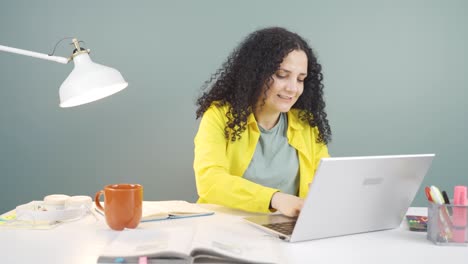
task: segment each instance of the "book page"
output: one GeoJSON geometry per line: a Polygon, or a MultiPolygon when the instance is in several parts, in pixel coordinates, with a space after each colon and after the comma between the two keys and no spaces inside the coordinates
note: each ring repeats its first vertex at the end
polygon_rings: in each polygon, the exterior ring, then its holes
{"type": "Polygon", "coordinates": [[[145,201],[143,205],[143,220],[153,220],[164,217],[182,217],[202,215],[209,215],[214,213],[214,212],[203,208],[195,204],[190,203],[186,201],[180,200],[172,200],[168,201],[145,201]]]}
{"type": "Polygon", "coordinates": [[[113,263],[117,259],[126,261],[123,263],[138,263],[138,257],[142,256],[146,256],[150,259],[192,259],[188,254],[193,237],[193,227],[189,227],[182,226],[178,227],[174,227],[126,229],[120,232],[114,240],[109,243],[100,255],[97,263],[113,263]]]}
{"type": "Polygon", "coordinates": [[[142,217],[141,221],[147,221],[163,219],[167,219],[169,216],[169,212],[166,207],[161,205],[161,202],[151,201],[144,201],[143,204],[142,217]]]}
{"type": "MultiPolygon", "coordinates": [[[[172,218],[179,218],[195,216],[199,216],[210,215],[214,214],[214,212],[203,208],[195,204],[190,203],[186,201],[178,200],[170,200],[168,201],[143,201],[143,206],[141,222],[161,220],[172,218]]],[[[95,206],[95,210],[102,215],[105,214],[95,206]]]]}
{"type": "Polygon", "coordinates": [[[239,226],[246,223],[239,223],[238,221],[231,224],[227,223],[202,223],[198,225],[194,235],[191,254],[196,260],[195,262],[202,260],[209,261],[210,259],[218,261],[216,263],[234,262],[245,263],[280,263],[279,250],[279,241],[274,237],[267,235],[263,232],[255,230],[251,232],[246,232],[245,226],[239,226]]]}

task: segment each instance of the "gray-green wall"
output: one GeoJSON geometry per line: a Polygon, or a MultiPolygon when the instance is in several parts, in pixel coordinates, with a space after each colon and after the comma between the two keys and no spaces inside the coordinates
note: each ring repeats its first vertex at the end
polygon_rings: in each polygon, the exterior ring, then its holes
{"type": "MultiPolygon", "coordinates": [[[[284,26],[303,35],[313,46],[323,67],[328,112],[334,135],[329,151],[335,156],[430,153],[437,155],[423,185],[434,184],[449,191],[455,183],[468,185],[468,132],[468,0],[393,1],[218,1],[29,1],[4,1],[0,6],[0,44],[45,53],[51,52],[57,40],[71,35],[84,41],[94,61],[119,69],[130,84],[126,90],[103,100],[76,108],[62,109],[58,107],[58,88],[73,67],[37,59],[0,52],[0,176],[1,182],[0,211],[5,211],[32,200],[39,200],[48,194],[56,193],[92,195],[105,184],[121,182],[136,182],[144,185],[146,200],[181,199],[195,202],[196,192],[192,167],[193,155],[193,138],[197,129],[194,101],[202,84],[213,73],[242,38],[252,31],[267,26],[284,26]]],[[[56,56],[68,56],[73,48],[65,43],[57,47],[56,56]]],[[[424,194],[420,191],[413,206],[425,206],[424,194]]]]}

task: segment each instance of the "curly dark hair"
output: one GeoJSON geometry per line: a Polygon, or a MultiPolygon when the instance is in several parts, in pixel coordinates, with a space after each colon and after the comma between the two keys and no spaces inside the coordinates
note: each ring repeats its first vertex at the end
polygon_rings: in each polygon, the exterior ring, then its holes
{"type": "Polygon", "coordinates": [[[220,106],[229,105],[229,110],[226,115],[228,119],[225,129],[225,136],[232,141],[238,139],[245,130],[248,116],[253,112],[257,102],[262,93],[262,88],[266,85],[266,89],[270,89],[267,84],[271,83],[273,74],[278,70],[284,58],[295,49],[304,51],[308,59],[307,77],[304,81],[304,91],[292,108],[299,109],[299,118],[313,127],[317,127],[319,131],[317,142],[328,144],[331,140],[331,131],[327,118],[323,96],[323,76],[321,72],[322,68],[312,50],[305,40],[297,34],[280,27],[273,27],[259,30],[252,33],[235,49],[221,66],[202,87],[203,93],[197,100],[196,119],[200,118],[212,104],[216,103],[220,106]]]}

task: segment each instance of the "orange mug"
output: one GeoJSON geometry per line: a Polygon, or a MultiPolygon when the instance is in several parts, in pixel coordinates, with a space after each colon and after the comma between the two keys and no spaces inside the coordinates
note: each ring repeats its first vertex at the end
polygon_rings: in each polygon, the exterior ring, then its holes
{"type": "Polygon", "coordinates": [[[98,191],[95,196],[95,204],[97,208],[104,212],[106,221],[109,227],[114,230],[122,230],[125,228],[136,228],[140,222],[142,215],[143,189],[142,185],[136,184],[112,184],[110,185],[106,185],[103,190],[98,191]],[[104,206],[103,208],[100,202],[100,196],[104,194],[104,206]]]}

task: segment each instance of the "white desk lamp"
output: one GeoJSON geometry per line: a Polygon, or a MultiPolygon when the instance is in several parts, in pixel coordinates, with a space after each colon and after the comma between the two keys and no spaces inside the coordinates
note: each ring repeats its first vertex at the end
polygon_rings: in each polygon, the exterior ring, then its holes
{"type": "Polygon", "coordinates": [[[60,102],[60,107],[72,107],[98,100],[118,92],[125,88],[129,85],[123,78],[119,71],[113,68],[98,64],[93,62],[88,55],[91,50],[80,48],[78,40],[74,38],[73,42],[75,49],[71,57],[67,58],[55,56],[4,46],[0,45],[0,51],[2,51],[24,55],[42,59],[54,61],[59,63],[66,64],[73,59],[74,63],[74,68],[70,74],[61,85],[59,90],[60,102]]]}

